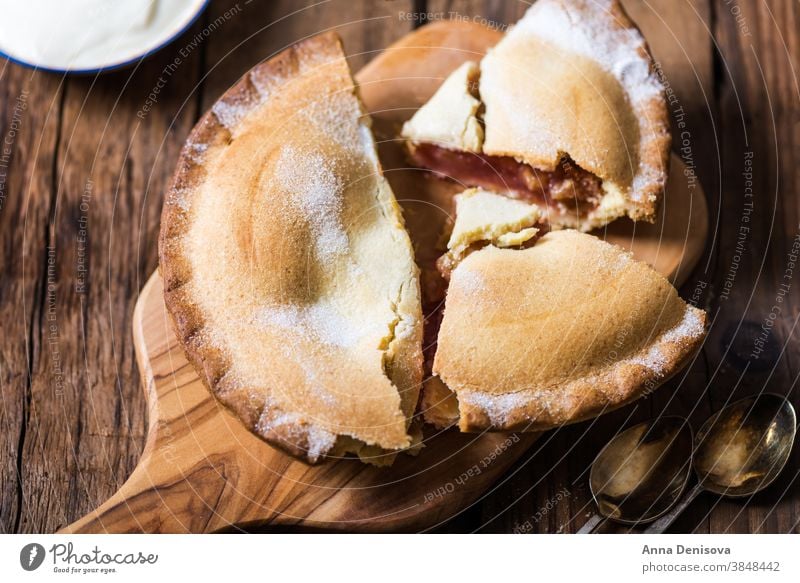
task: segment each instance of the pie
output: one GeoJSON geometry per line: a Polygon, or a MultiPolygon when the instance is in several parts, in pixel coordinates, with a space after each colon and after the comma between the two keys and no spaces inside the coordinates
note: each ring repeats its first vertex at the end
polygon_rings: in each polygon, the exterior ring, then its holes
{"type": "Polygon", "coordinates": [[[593,417],[654,390],[693,356],[705,334],[705,313],[683,302],[668,281],[621,249],[583,232],[622,216],[652,221],[665,183],[670,139],[663,95],[643,39],[615,0],[540,0],[480,63],[467,62],[452,72],[435,95],[402,128],[413,161],[471,186],[453,198],[453,215],[440,242],[416,253],[431,270],[447,289],[444,310],[422,310],[419,270],[400,208],[383,174],[371,128],[336,34],[327,33],[303,41],[249,71],[200,119],[184,147],[163,208],[159,253],[166,306],[185,354],[213,395],[259,437],[310,463],[350,453],[377,465],[389,465],[400,451],[416,452],[420,447],[422,418],[440,428],[457,425],[462,431],[542,430],[593,417]],[[432,373],[419,400],[425,370],[432,373]]]}
{"type": "Polygon", "coordinates": [[[427,384],[422,406],[427,421],[441,427],[457,424],[462,431],[499,430],[542,430],[577,422],[610,411],[654,390],[696,353],[705,334],[705,313],[680,299],[674,287],[661,275],[623,250],[596,237],[569,229],[549,232],[526,248],[502,248],[490,243],[467,254],[452,270],[433,365],[434,378],[427,384]]]}
{"type": "Polygon", "coordinates": [[[453,71],[433,97],[402,127],[412,163],[463,183],[536,203],[554,228],[573,228],[588,232],[624,215],[636,220],[654,221],[666,181],[671,141],[665,97],[643,37],[616,0],[538,0],[480,63],[468,62],[453,71]]]}
{"type": "Polygon", "coordinates": [[[212,393],[258,436],[312,463],[331,456],[353,453],[372,463],[389,463],[397,451],[414,447],[419,438],[419,428],[412,424],[422,379],[422,323],[418,272],[399,206],[381,170],[368,118],[359,100],[338,37],[330,32],[302,42],[252,69],[202,117],[186,143],[165,202],[159,249],[166,304],[185,352],[212,393]]]}

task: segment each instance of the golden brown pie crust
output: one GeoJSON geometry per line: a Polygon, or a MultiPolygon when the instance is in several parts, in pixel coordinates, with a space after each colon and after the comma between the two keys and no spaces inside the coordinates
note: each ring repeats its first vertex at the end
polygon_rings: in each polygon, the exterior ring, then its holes
{"type": "MultiPolygon", "coordinates": [[[[249,72],[199,121],[184,147],[164,206],[159,249],[166,304],[188,358],[212,393],[260,437],[311,463],[349,451],[390,461],[396,450],[412,447],[417,436],[411,424],[422,378],[422,321],[417,270],[398,206],[382,175],[365,119],[337,37],[327,33],[298,44],[249,72]],[[250,219],[239,221],[229,233],[233,248],[226,239],[193,234],[195,203],[208,182],[223,196],[248,183],[247,190],[263,186],[263,178],[246,167],[274,164],[280,150],[262,152],[276,143],[294,143],[301,152],[294,158],[300,175],[314,174],[314,144],[322,140],[322,161],[333,160],[334,170],[358,184],[368,174],[381,212],[370,218],[388,238],[379,247],[381,279],[391,290],[392,320],[379,348],[382,370],[363,370],[361,354],[376,355],[363,348],[330,356],[308,349],[292,368],[274,357],[283,340],[274,332],[263,346],[264,358],[245,374],[237,368],[240,362],[253,363],[256,351],[233,351],[219,339],[219,310],[238,303],[224,278],[216,282],[226,294],[211,311],[205,298],[214,287],[192,288],[195,280],[212,277],[193,260],[202,244],[246,251],[250,265],[262,265],[265,272],[257,282],[281,302],[306,302],[310,275],[323,263],[296,252],[322,244],[334,255],[341,243],[335,233],[317,232],[294,216],[275,222],[253,202],[250,219]],[[332,385],[358,385],[373,391],[334,408],[301,390],[302,407],[283,397],[301,383],[299,368],[303,361],[319,371],[335,370],[332,385]],[[369,145],[359,152],[331,154],[325,136],[311,136],[308,129],[321,119],[337,120],[369,145]],[[285,121],[302,112],[308,99],[343,105],[340,115],[313,117],[299,140],[285,121]],[[226,178],[227,170],[217,162],[238,146],[238,159],[247,181],[226,178]],[[360,165],[355,171],[349,164],[354,155],[360,165]]],[[[440,427],[457,423],[462,430],[541,430],[586,419],[623,405],[653,390],[692,356],[704,335],[705,313],[685,304],[665,279],[601,240],[572,231],[552,232],[528,249],[500,249],[489,245],[469,254],[454,270],[435,357],[433,386],[423,397],[426,420],[440,427]],[[540,305],[527,294],[545,281],[552,287],[573,285],[591,313],[581,312],[575,323],[577,332],[565,336],[563,327],[534,326],[540,305]],[[587,339],[610,308],[621,304],[641,314],[622,340],[623,351],[601,367],[595,356],[584,364],[576,350],[597,351],[587,339]],[[572,351],[565,354],[556,344],[566,338],[572,351]],[[609,288],[618,289],[614,301],[602,298],[609,288]],[[489,289],[476,289],[475,273],[489,289]],[[559,367],[543,361],[556,354],[559,367]],[[565,372],[564,361],[581,364],[565,372]],[[509,342],[508,330],[519,337],[509,342]]],[[[636,110],[651,124],[649,140],[641,143],[640,158],[660,167],[636,185],[636,197],[625,209],[631,218],[652,220],[664,185],[670,140],[663,97],[659,94],[636,110]]],[[[619,30],[637,31],[617,2],[601,2],[619,30]]],[[[593,1],[539,0],[536,6],[574,9],[593,1]]],[[[530,149],[503,148],[495,141],[491,155],[511,155],[525,161],[530,149]]],[[[282,312],[269,314],[269,323],[298,324],[282,312]]],[[[636,176],[617,172],[606,179],[636,182],[636,176]]],[[[584,229],[604,224],[605,217],[576,227],[584,229]]],[[[591,168],[623,168],[608,160],[591,168]]],[[[650,64],[643,39],[636,50],[650,64]]],[[[320,218],[342,209],[321,207],[320,218]]]]}
{"type": "MultiPolygon", "coordinates": [[[[437,408],[425,412],[426,420],[439,426],[457,423],[462,431],[499,430],[540,431],[576,422],[613,410],[655,389],[694,355],[705,335],[705,312],[684,303],[670,283],[644,263],[634,260],[628,253],[593,236],[568,229],[549,233],[528,249],[501,249],[491,246],[470,253],[452,273],[432,371],[458,398],[458,415],[443,423],[444,414],[437,408]]],[[[435,386],[435,394],[423,396],[423,404],[431,408],[440,402],[453,411],[453,401],[445,399],[441,386],[435,386]]]]}
{"type": "MultiPolygon", "coordinates": [[[[559,170],[566,160],[603,181],[604,196],[589,209],[581,202],[580,189],[575,190],[577,202],[574,206],[556,200],[549,220],[553,226],[589,231],[622,216],[654,222],[667,177],[671,139],[664,91],[655,73],[646,42],[617,0],[538,0],[480,63],[479,95],[484,137],[480,148],[466,148],[461,143],[436,141],[445,131],[428,132],[421,120],[438,118],[432,108],[447,109],[437,93],[404,128],[403,135],[408,141],[412,159],[417,159],[416,149],[429,142],[447,149],[477,152],[500,161],[510,159],[547,173],[559,170]]],[[[512,175],[509,179],[509,194],[515,194],[512,175]]],[[[453,86],[448,78],[442,88],[453,86]]],[[[490,187],[467,181],[468,185],[490,187]]]]}
{"type": "Polygon", "coordinates": [[[164,204],[159,250],[166,305],[188,358],[212,393],[260,437],[311,463],[349,450],[378,463],[393,459],[394,451],[413,446],[415,430],[411,426],[422,378],[422,320],[417,269],[400,210],[381,171],[365,112],[360,104],[338,37],[331,32],[304,41],[252,69],[200,119],[185,145],[164,204]]]}

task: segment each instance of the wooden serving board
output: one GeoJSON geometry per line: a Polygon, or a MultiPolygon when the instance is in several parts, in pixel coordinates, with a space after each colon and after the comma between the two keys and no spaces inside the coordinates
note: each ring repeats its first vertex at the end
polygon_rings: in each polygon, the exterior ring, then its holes
{"type": "MultiPolygon", "coordinates": [[[[426,431],[426,446],[417,457],[401,455],[391,468],[378,469],[350,459],[310,466],[285,455],[251,434],[209,394],[186,359],[173,333],[163,301],[161,279],[156,273],[141,291],[134,315],[134,339],[149,410],[148,438],[138,466],[116,494],[90,514],[65,528],[63,532],[206,532],[252,524],[292,525],[346,531],[377,531],[424,530],[443,522],[476,500],[530,447],[537,434],[461,434],[455,431],[426,431]]],[[[498,33],[475,24],[440,22],[418,29],[387,49],[357,75],[365,105],[372,114],[384,169],[404,209],[421,265],[430,261],[449,211],[449,201],[457,186],[425,176],[423,171],[406,168],[396,136],[403,121],[432,94],[446,75],[466,59],[477,59],[500,38],[498,33]]],[[[598,234],[629,249],[678,283],[688,274],[704,248],[707,225],[705,201],[699,186],[690,189],[679,162],[675,161],[661,223],[644,226],[621,222],[598,234]]]]}

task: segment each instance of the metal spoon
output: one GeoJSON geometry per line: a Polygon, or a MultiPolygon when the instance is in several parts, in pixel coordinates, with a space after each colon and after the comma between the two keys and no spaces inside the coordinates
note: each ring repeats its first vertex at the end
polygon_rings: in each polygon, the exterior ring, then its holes
{"type": "Polygon", "coordinates": [[[763,489],[776,479],[788,461],[796,433],[796,412],[785,396],[765,393],[740,400],[724,408],[706,421],[697,435],[693,466],[699,481],[677,506],[649,527],[645,533],[662,533],[688,505],[704,490],[728,497],[739,497],[750,496],[763,489]]]}
{"type": "Polygon", "coordinates": [[[589,533],[606,518],[629,524],[654,520],[665,513],[678,501],[686,486],[691,471],[693,437],[691,427],[685,418],[673,416],[664,416],[634,426],[619,434],[606,445],[592,464],[590,475],[590,487],[599,512],[581,528],[578,533],[589,533]]]}

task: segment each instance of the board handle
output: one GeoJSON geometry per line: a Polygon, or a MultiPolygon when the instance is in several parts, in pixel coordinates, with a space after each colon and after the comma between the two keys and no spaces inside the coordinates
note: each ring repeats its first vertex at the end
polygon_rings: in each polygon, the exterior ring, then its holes
{"type": "Polygon", "coordinates": [[[236,511],[243,506],[237,503],[236,489],[231,487],[231,479],[225,463],[216,463],[212,457],[191,468],[181,469],[178,464],[173,465],[174,471],[171,476],[165,474],[163,465],[150,463],[150,455],[138,465],[130,477],[114,495],[92,512],[60,530],[60,534],[79,533],[191,533],[210,532],[234,523],[241,518],[236,511]]]}

